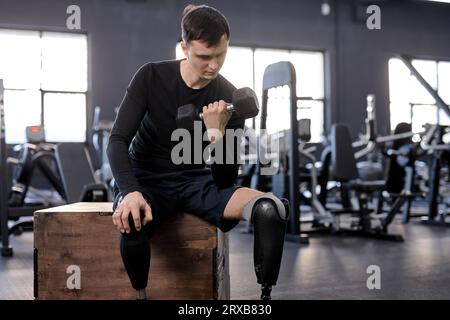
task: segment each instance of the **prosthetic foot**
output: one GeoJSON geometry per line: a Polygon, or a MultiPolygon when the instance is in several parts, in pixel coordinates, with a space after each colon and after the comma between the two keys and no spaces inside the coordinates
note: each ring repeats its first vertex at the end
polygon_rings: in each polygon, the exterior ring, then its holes
{"type": "Polygon", "coordinates": [[[145,289],[141,289],[136,291],[137,295],[136,300],[147,300],[146,292],[145,289]]]}

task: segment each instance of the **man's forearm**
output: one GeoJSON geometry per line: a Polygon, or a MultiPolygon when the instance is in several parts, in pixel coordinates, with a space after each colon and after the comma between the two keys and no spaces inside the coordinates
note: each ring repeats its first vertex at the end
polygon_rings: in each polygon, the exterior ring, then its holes
{"type": "Polygon", "coordinates": [[[112,135],[110,138],[109,143],[107,149],[107,153],[111,169],[115,180],[119,188],[119,190],[125,194],[130,192],[137,191],[141,191],[141,187],[136,178],[133,172],[126,142],[122,141],[119,137],[112,135]]]}

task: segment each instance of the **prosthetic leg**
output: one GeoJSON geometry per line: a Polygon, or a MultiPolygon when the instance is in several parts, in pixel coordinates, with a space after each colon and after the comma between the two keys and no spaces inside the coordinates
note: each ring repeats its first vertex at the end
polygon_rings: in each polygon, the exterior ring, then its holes
{"type": "MultiPolygon", "coordinates": [[[[134,221],[130,213],[128,220],[130,227],[130,234],[125,233],[121,234],[120,245],[120,251],[124,265],[133,288],[136,290],[136,300],[146,300],[146,294],[145,290],[147,286],[151,254],[151,249],[149,241],[151,232],[150,228],[150,224],[143,226],[141,230],[137,231],[134,225],[134,221]]],[[[141,212],[141,220],[142,222],[145,213],[141,212]]],[[[122,199],[123,198],[119,198],[119,205],[122,199]]]]}
{"type": "Polygon", "coordinates": [[[125,233],[121,235],[120,250],[124,265],[129,277],[132,287],[136,290],[137,300],[145,300],[146,298],[145,289],[147,285],[150,264],[151,250],[148,236],[145,227],[138,231],[134,228],[134,223],[130,214],[129,222],[131,231],[129,235],[125,233]]]}
{"type": "Polygon", "coordinates": [[[261,300],[271,300],[271,287],[277,283],[282,256],[285,235],[289,213],[289,202],[285,199],[279,199],[271,193],[267,193],[251,200],[243,209],[243,217],[252,223],[254,228],[254,265],[258,283],[261,284],[261,300]]]}

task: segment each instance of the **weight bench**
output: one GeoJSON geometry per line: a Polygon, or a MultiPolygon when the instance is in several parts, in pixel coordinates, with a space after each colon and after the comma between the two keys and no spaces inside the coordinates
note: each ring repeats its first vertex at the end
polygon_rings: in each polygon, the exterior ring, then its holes
{"type": "MultiPolygon", "coordinates": [[[[35,224],[34,233],[34,297],[39,300],[80,299],[136,299],[136,293],[130,283],[121,258],[119,248],[119,234],[112,222],[112,203],[92,202],[90,203],[78,203],[37,211],[34,215],[35,224]]],[[[193,215],[178,213],[163,223],[151,240],[152,254],[147,294],[149,299],[230,299],[228,246],[228,235],[222,232],[214,226],[193,215]]]]}
{"type": "Polygon", "coordinates": [[[349,208],[344,205],[342,209],[332,210],[332,214],[336,216],[343,214],[358,214],[358,223],[352,228],[346,229],[340,228],[336,231],[367,237],[395,241],[403,241],[403,235],[391,234],[388,233],[388,227],[398,213],[406,198],[404,196],[398,197],[385,217],[379,218],[380,222],[378,226],[372,226],[373,218],[371,214],[373,210],[369,209],[369,198],[376,193],[385,190],[386,184],[385,180],[375,181],[364,181],[360,179],[352,145],[351,137],[349,128],[343,124],[333,124],[331,131],[331,173],[333,180],[339,182],[347,188],[354,191],[359,205],[358,209],[349,208]]]}

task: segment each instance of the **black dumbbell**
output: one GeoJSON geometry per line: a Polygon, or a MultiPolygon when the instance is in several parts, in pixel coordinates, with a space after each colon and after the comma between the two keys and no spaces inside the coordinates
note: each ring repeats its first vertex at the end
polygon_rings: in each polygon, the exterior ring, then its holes
{"type": "MultiPolygon", "coordinates": [[[[232,97],[232,104],[227,104],[227,110],[232,112],[232,117],[237,117],[241,119],[246,119],[255,117],[259,112],[259,107],[258,100],[254,91],[247,87],[235,90],[232,97]]],[[[193,130],[194,126],[194,121],[203,119],[203,114],[198,112],[196,106],[192,104],[187,104],[178,108],[177,117],[176,119],[178,128],[183,128],[189,130],[193,130]]]]}

